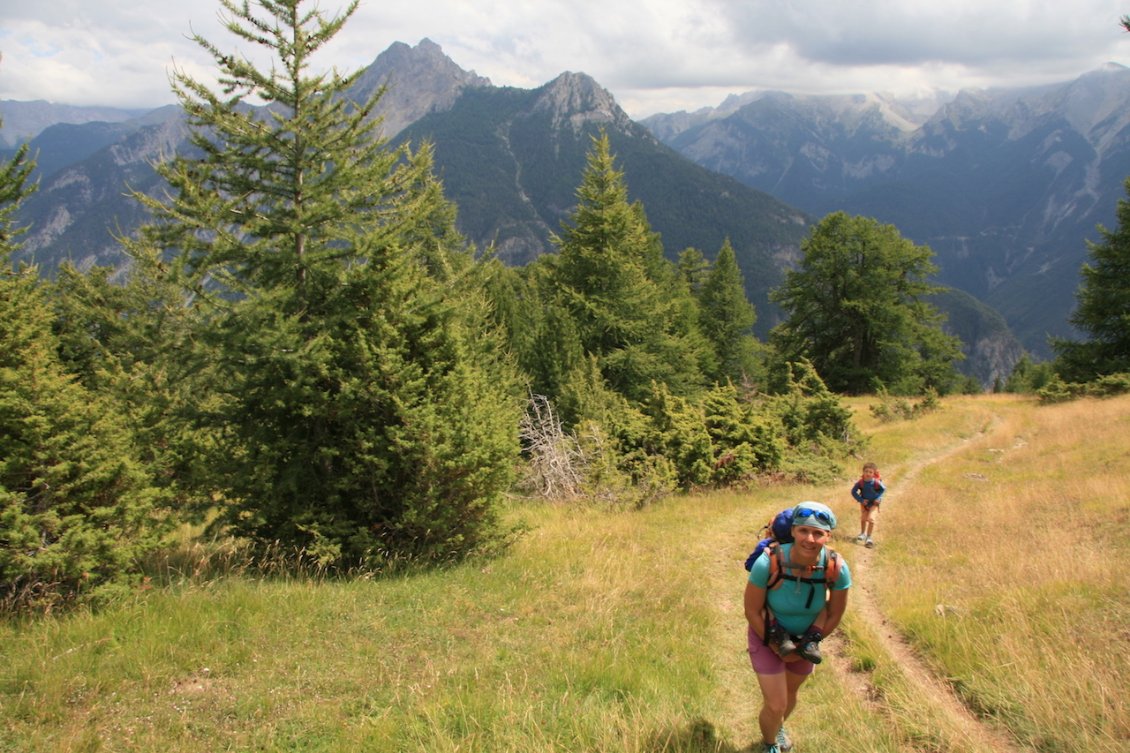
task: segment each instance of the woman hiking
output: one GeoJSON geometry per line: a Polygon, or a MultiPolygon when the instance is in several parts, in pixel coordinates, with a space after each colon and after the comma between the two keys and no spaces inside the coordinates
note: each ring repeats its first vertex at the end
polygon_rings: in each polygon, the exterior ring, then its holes
{"type": "Polygon", "coordinates": [[[837,521],[833,511],[823,503],[806,501],[793,508],[792,527],[793,541],[763,552],[751,567],[745,591],[744,606],[747,623],[747,643],[752,666],[763,698],[758,720],[761,736],[761,753],[785,753],[794,747],[783,725],[796,706],[798,690],[820,661],[819,642],[837,627],[845,611],[851,578],[847,564],[828,545],[837,521]],[[791,636],[796,649],[786,652],[777,643],[766,640],[767,618],[770,609],[783,629],[791,636]],[[825,583],[825,573],[834,572],[833,583],[825,583]]]}

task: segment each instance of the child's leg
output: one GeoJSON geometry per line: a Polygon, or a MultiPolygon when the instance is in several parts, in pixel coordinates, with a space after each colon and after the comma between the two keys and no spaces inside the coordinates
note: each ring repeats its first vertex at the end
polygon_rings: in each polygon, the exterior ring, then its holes
{"type": "Polygon", "coordinates": [[[860,537],[866,536],[867,532],[867,525],[869,513],[866,503],[859,503],[860,509],[860,537]]]}
{"type": "Polygon", "coordinates": [[[867,512],[866,530],[866,534],[868,538],[872,537],[879,513],[880,507],[880,503],[874,503],[867,512]]]}

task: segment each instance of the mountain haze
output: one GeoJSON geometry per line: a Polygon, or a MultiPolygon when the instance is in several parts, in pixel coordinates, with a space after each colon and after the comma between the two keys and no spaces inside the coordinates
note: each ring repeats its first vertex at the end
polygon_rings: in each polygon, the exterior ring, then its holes
{"type": "Polygon", "coordinates": [[[106,123],[119,123],[143,116],[148,111],[105,107],[84,107],[53,104],[42,100],[27,102],[3,99],[0,103],[0,118],[4,122],[0,132],[0,149],[11,149],[33,138],[48,127],[60,123],[76,125],[95,122],[106,123]]]}
{"type": "Polygon", "coordinates": [[[962,290],[999,311],[1027,349],[1040,356],[1049,356],[1048,335],[1074,336],[1068,322],[1089,240],[1097,239],[1096,225],[1115,226],[1115,209],[1130,169],[1130,69],[1111,64],[1066,83],[1011,90],[964,91],[944,102],[926,119],[929,100],[902,102],[874,94],[850,96],[801,96],[778,92],[744,95],[714,110],[653,116],[641,122],[679,152],[706,167],[735,177],[817,217],[839,209],[896,225],[904,236],[934,249],[940,283],[962,290]]]}

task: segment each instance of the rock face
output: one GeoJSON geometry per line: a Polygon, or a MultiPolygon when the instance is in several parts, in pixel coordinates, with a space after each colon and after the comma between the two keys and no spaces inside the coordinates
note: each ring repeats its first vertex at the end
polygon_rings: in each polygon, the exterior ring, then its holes
{"type": "Polygon", "coordinates": [[[1026,348],[1038,356],[1050,356],[1047,335],[1073,336],[1068,322],[1088,241],[1097,239],[1096,225],[1114,226],[1117,202],[1125,196],[1123,182],[1130,173],[1130,70],[1111,63],[1068,83],[1023,89],[974,91],[902,101],[876,94],[832,97],[805,97],[776,92],[742,95],[713,110],[655,116],[641,121],[663,141],[701,165],[735,177],[817,217],[838,209],[894,224],[905,237],[934,249],[942,283],[963,290],[1000,311],[1026,348]]]}
{"type": "Polygon", "coordinates": [[[430,113],[444,111],[450,108],[465,89],[492,86],[489,79],[462,69],[444,54],[440,46],[425,37],[415,48],[398,41],[381,53],[361,75],[355,85],[355,93],[359,99],[366,97],[382,85],[387,88],[378,106],[377,113],[383,118],[382,131],[386,137],[393,137],[409,125],[430,113]]]}
{"type": "Polygon", "coordinates": [[[541,88],[540,93],[532,109],[534,113],[548,113],[551,118],[551,128],[556,129],[567,127],[578,133],[588,124],[606,125],[616,129],[625,130],[631,126],[632,122],[625,112],[618,106],[609,92],[598,85],[595,80],[584,74],[566,72],[541,88]]]}

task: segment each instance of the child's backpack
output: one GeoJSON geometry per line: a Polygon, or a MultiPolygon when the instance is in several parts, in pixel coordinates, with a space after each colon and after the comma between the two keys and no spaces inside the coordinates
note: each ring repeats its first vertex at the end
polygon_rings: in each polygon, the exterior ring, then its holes
{"type": "Polygon", "coordinates": [[[810,607],[814,597],[816,584],[825,584],[829,590],[836,581],[842,568],[842,562],[838,553],[830,545],[825,545],[826,561],[824,566],[816,565],[805,569],[805,575],[792,575],[785,566],[781,545],[793,542],[792,530],[793,508],[789,508],[778,513],[759,533],[769,532],[769,535],[761,539],[746,560],[745,568],[748,572],[762,552],[768,550],[770,559],[770,570],[766,590],[771,590],[783,580],[788,580],[810,584],[810,590],[806,606],[810,607]],[[818,577],[814,574],[819,570],[824,572],[818,577]]]}
{"type": "MultiPolygon", "coordinates": [[[[878,492],[882,484],[882,480],[878,469],[874,469],[874,474],[870,482],[865,481],[861,475],[856,484],[862,494],[868,482],[874,491],[878,492]]],[[[853,488],[853,498],[854,496],[854,486],[853,488]]]]}

